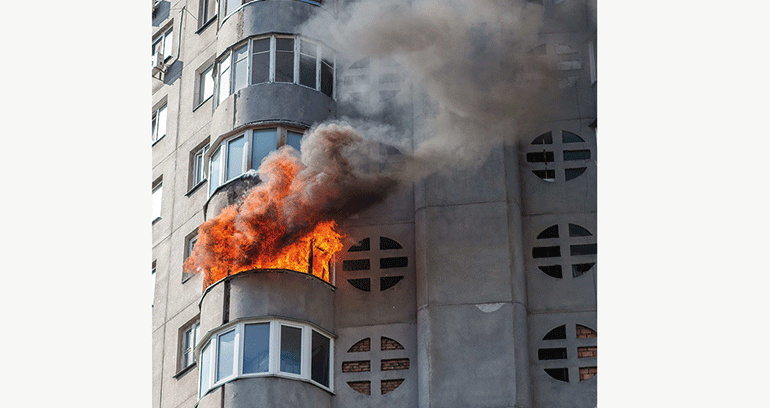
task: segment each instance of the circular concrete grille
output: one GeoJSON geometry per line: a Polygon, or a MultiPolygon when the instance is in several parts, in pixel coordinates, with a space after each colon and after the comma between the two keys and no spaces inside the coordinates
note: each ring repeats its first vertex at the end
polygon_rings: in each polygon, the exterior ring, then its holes
{"type": "Polygon", "coordinates": [[[569,181],[583,175],[587,169],[586,164],[592,157],[592,153],[584,139],[577,134],[561,129],[561,138],[554,138],[554,132],[550,131],[544,133],[535,138],[525,150],[525,160],[532,173],[545,182],[569,181]]]}
{"type": "Polygon", "coordinates": [[[586,326],[578,324],[565,324],[552,329],[543,337],[542,344],[537,353],[539,362],[546,374],[557,381],[570,382],[585,381],[595,376],[597,372],[596,360],[597,358],[596,331],[586,326]]]}
{"type": "Polygon", "coordinates": [[[571,278],[578,278],[593,268],[596,263],[597,246],[595,236],[585,228],[576,224],[554,224],[540,232],[537,236],[537,245],[532,247],[532,254],[533,260],[539,269],[548,276],[559,279],[564,277],[563,269],[571,270],[571,278]]]}

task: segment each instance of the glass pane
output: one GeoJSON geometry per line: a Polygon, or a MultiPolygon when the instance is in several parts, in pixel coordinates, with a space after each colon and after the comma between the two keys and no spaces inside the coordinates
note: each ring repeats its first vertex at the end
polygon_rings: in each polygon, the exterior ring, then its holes
{"type": "Polygon", "coordinates": [[[233,92],[245,87],[248,85],[248,59],[243,59],[236,62],[233,69],[234,83],[233,92]]]}
{"type": "Polygon", "coordinates": [[[245,325],[244,338],[244,346],[243,369],[243,374],[252,373],[267,372],[269,361],[269,343],[270,323],[262,323],[260,324],[249,324],[245,325]]]}
{"type": "Polygon", "coordinates": [[[254,54],[252,61],[252,84],[264,83],[269,81],[269,70],[270,56],[269,52],[264,52],[262,53],[254,54]]]}
{"type": "Polygon", "coordinates": [[[240,5],[241,4],[241,0],[223,0],[226,5],[225,16],[231,13],[237,9],[240,5]]]}
{"type": "Polygon", "coordinates": [[[325,386],[329,387],[329,370],[330,340],[326,337],[314,331],[312,333],[311,371],[311,379],[325,386]]]}
{"type": "Polygon", "coordinates": [[[294,53],[292,52],[277,51],[276,54],[275,79],[276,82],[294,82],[294,53]]]}
{"type": "Polygon", "coordinates": [[[213,65],[208,70],[204,72],[202,80],[201,101],[205,100],[213,95],[214,86],[213,65]]]}
{"type": "Polygon", "coordinates": [[[227,377],[233,375],[234,371],[234,361],[235,339],[235,330],[228,332],[218,337],[217,368],[217,381],[227,377]]]}
{"type": "Polygon", "coordinates": [[[266,129],[256,130],[253,132],[251,164],[251,169],[258,169],[263,158],[276,149],[277,143],[277,129],[273,128],[274,129],[266,129]]]}
{"type": "Polygon", "coordinates": [[[220,74],[219,77],[219,96],[218,101],[221,103],[230,93],[230,58],[229,56],[220,62],[219,69],[220,74]]]}
{"type": "Polygon", "coordinates": [[[280,371],[289,373],[300,374],[301,354],[301,329],[287,326],[281,326],[281,341],[280,364],[280,371]]]}
{"type": "Polygon", "coordinates": [[[276,38],[276,50],[279,51],[289,51],[293,52],[294,48],[294,39],[292,38],[276,38]]]}
{"type": "Polygon", "coordinates": [[[167,113],[166,107],[164,106],[159,110],[158,115],[158,124],[157,139],[159,139],[166,135],[167,113]]]}
{"type": "Polygon", "coordinates": [[[171,56],[172,52],[172,45],[173,41],[172,40],[173,36],[172,33],[173,33],[171,29],[165,33],[164,37],[163,54],[164,58],[167,58],[171,56]]]}
{"type": "Polygon", "coordinates": [[[307,55],[315,57],[317,53],[317,45],[308,41],[304,40],[300,40],[300,52],[307,55]]]}
{"type": "Polygon", "coordinates": [[[162,187],[162,184],[152,191],[152,219],[154,220],[159,217],[160,217],[161,213],[162,188],[162,187]]]}
{"type": "Polygon", "coordinates": [[[203,152],[196,154],[194,161],[194,177],[193,184],[196,185],[204,179],[203,170],[203,152]]]}
{"type": "Polygon", "coordinates": [[[212,155],[210,163],[209,194],[213,193],[219,185],[220,175],[220,149],[216,149],[218,150],[212,155]]]}
{"type": "Polygon", "coordinates": [[[316,58],[311,57],[301,54],[300,57],[300,84],[306,86],[316,89],[316,58]]]}
{"type": "Polygon", "coordinates": [[[288,145],[294,148],[295,150],[300,151],[301,140],[303,135],[302,133],[295,132],[291,131],[287,131],[287,145],[288,145]]]}
{"type": "Polygon", "coordinates": [[[263,38],[265,39],[254,40],[253,43],[253,51],[254,53],[265,52],[269,52],[270,48],[270,38],[263,38]]]}
{"type": "Polygon", "coordinates": [[[200,369],[200,387],[199,392],[201,396],[210,387],[210,374],[211,364],[210,360],[211,354],[210,343],[204,347],[201,354],[200,369]]]}
{"type": "Polygon", "coordinates": [[[245,136],[241,136],[228,143],[227,168],[227,175],[226,179],[230,180],[242,174],[243,172],[243,160],[245,140],[245,136]]]}
{"type": "Polygon", "coordinates": [[[152,136],[152,142],[155,142],[157,139],[157,115],[155,114],[153,114],[152,121],[152,133],[151,138],[152,136]]]}
{"type": "Polygon", "coordinates": [[[333,96],[333,67],[324,60],[321,65],[321,92],[329,96],[333,96]]]}

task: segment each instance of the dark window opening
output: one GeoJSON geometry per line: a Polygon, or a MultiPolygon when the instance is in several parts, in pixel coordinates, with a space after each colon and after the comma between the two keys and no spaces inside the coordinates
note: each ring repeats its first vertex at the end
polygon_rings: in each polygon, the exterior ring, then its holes
{"type": "Polygon", "coordinates": [[[555,379],[560,381],[569,382],[568,375],[568,369],[566,368],[555,368],[551,369],[544,369],[545,372],[550,376],[555,379]]]}
{"type": "Polygon", "coordinates": [[[312,331],[311,342],[311,379],[327,387],[330,385],[329,383],[330,344],[330,339],[314,331],[312,331]]]}
{"type": "Polygon", "coordinates": [[[534,247],[532,251],[533,258],[539,258],[560,257],[560,246],[552,246],[550,247],[534,247]]]}
{"type": "Polygon", "coordinates": [[[565,177],[566,181],[568,181],[577,177],[584,173],[586,170],[585,166],[581,168],[571,168],[565,169],[565,177]]]}
{"type": "Polygon", "coordinates": [[[538,350],[538,360],[550,360],[567,359],[567,348],[542,348],[538,350]]]}
{"type": "Polygon", "coordinates": [[[573,277],[578,277],[589,271],[595,264],[596,263],[585,263],[583,264],[573,264],[572,267],[572,273],[573,277]]]}
{"type": "Polygon", "coordinates": [[[562,274],[562,270],[561,265],[551,265],[549,266],[539,266],[538,268],[545,273],[550,276],[555,278],[562,279],[563,275],[562,274]]]}
{"type": "Polygon", "coordinates": [[[555,181],[555,170],[533,170],[532,172],[538,177],[546,181],[555,181]]]}
{"type": "MultiPolygon", "coordinates": [[[[535,145],[536,144],[552,144],[553,142],[552,136],[552,132],[549,131],[539,136],[535,139],[533,141],[531,144],[535,145]]],[[[541,46],[543,50],[544,53],[545,50],[545,44],[541,46]]]]}
{"type": "Polygon", "coordinates": [[[574,237],[591,236],[592,234],[586,229],[580,226],[574,224],[570,224],[568,225],[569,229],[569,235],[570,237],[574,237]]]}
{"type": "Polygon", "coordinates": [[[590,160],[591,156],[590,150],[564,150],[563,153],[563,157],[565,161],[580,160],[590,160]]]}
{"type": "Polygon", "coordinates": [[[573,133],[566,131],[562,131],[562,142],[565,143],[576,143],[585,142],[585,140],[581,138],[581,137],[573,133]]]}
{"type": "Polygon", "coordinates": [[[577,255],[591,255],[597,253],[597,244],[584,244],[580,245],[570,245],[570,254],[574,256],[577,255]]]}
{"type": "Polygon", "coordinates": [[[370,251],[370,238],[366,238],[362,240],[356,245],[351,246],[348,252],[370,251]]]}
{"type": "Polygon", "coordinates": [[[566,339],[566,325],[562,325],[554,329],[547,333],[543,339],[544,340],[555,340],[566,339]]]}
{"type": "Polygon", "coordinates": [[[380,280],[380,290],[383,291],[388,289],[394,286],[404,278],[403,276],[396,276],[394,277],[381,277],[380,280]]]}
{"type": "Polygon", "coordinates": [[[356,260],[347,260],[343,261],[343,271],[348,271],[369,270],[370,268],[370,259],[358,259],[356,260]]]}
{"type": "Polygon", "coordinates": [[[402,247],[399,243],[394,240],[390,239],[386,237],[380,237],[380,250],[402,249],[402,247]]]}
{"type": "Polygon", "coordinates": [[[536,237],[537,239],[558,238],[559,236],[558,229],[558,225],[554,225],[550,227],[549,227],[544,230],[536,237]]]}
{"type": "Polygon", "coordinates": [[[526,158],[527,162],[532,163],[554,163],[554,153],[551,151],[544,151],[542,152],[532,152],[526,154],[526,158]]]}
{"type": "Polygon", "coordinates": [[[358,289],[366,292],[370,292],[371,290],[370,286],[371,286],[369,278],[362,278],[360,279],[348,279],[348,282],[354,287],[358,289]]]}
{"type": "Polygon", "coordinates": [[[399,268],[408,266],[408,257],[393,257],[389,258],[380,258],[380,269],[399,268]]]}

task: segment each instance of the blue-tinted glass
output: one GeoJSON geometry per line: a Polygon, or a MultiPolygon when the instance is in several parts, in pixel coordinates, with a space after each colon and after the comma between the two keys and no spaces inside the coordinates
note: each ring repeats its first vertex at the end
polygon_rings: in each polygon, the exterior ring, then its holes
{"type": "Polygon", "coordinates": [[[301,329],[287,326],[281,326],[281,342],[280,365],[280,371],[289,373],[300,374],[301,358],[301,329]]]}
{"type": "Polygon", "coordinates": [[[220,177],[220,149],[217,149],[215,153],[211,157],[210,166],[209,189],[209,194],[213,193],[219,185],[220,177]]]}
{"type": "Polygon", "coordinates": [[[245,140],[245,136],[241,136],[228,143],[227,180],[235,178],[243,173],[243,159],[245,140]]]}
{"type": "Polygon", "coordinates": [[[287,133],[287,144],[295,149],[295,150],[300,151],[301,140],[303,135],[302,133],[301,133],[289,131],[287,133]]]}
{"type": "Polygon", "coordinates": [[[231,331],[218,337],[217,368],[217,381],[232,375],[234,374],[234,360],[235,338],[235,330],[231,331]]]}
{"type": "Polygon", "coordinates": [[[276,149],[277,143],[277,129],[264,129],[253,131],[251,169],[258,169],[263,158],[276,149]]]}
{"type": "Polygon", "coordinates": [[[249,324],[245,325],[244,336],[244,346],[243,369],[243,374],[252,373],[267,372],[269,365],[269,343],[270,323],[261,323],[259,324],[249,324]]]}
{"type": "Polygon", "coordinates": [[[325,386],[329,387],[329,370],[330,340],[326,337],[313,330],[312,335],[311,371],[311,379],[325,386]]]}
{"type": "Polygon", "coordinates": [[[201,354],[200,369],[200,387],[199,392],[201,395],[209,388],[210,384],[210,372],[211,364],[210,360],[211,354],[210,342],[203,350],[201,354]]]}

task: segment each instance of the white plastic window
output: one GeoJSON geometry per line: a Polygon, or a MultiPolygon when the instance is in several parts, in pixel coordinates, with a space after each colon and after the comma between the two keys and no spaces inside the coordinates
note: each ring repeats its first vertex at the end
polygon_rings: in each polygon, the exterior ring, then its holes
{"type": "Polygon", "coordinates": [[[154,111],[152,117],[152,143],[155,143],[166,135],[167,119],[167,108],[165,104],[163,106],[154,111]]]}

